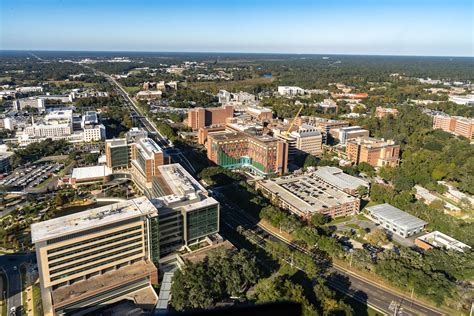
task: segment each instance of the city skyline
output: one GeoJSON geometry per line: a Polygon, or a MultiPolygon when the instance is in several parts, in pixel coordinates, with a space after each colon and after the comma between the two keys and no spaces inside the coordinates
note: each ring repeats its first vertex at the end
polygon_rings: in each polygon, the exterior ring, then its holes
{"type": "Polygon", "coordinates": [[[442,1],[377,1],[365,0],[354,4],[349,1],[340,1],[336,4],[304,1],[288,3],[281,1],[275,2],[262,1],[257,4],[247,1],[231,1],[224,4],[214,1],[207,1],[197,4],[190,1],[182,1],[178,3],[134,3],[130,1],[100,2],[85,0],[67,4],[56,0],[38,2],[2,0],[1,49],[6,50],[115,51],[164,52],[267,53],[304,54],[391,55],[442,56],[473,56],[473,32],[472,3],[468,1],[455,1],[447,4],[442,1]]]}

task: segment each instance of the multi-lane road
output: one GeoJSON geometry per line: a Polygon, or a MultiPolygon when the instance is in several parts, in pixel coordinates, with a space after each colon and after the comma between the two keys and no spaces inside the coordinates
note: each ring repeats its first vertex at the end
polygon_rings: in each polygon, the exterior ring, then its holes
{"type": "Polygon", "coordinates": [[[5,296],[7,299],[7,307],[8,313],[12,307],[16,307],[16,315],[21,315],[22,297],[22,289],[20,273],[20,267],[23,263],[30,262],[36,260],[34,254],[14,254],[10,255],[4,255],[0,256],[0,272],[2,272],[6,275],[7,283],[7,288],[5,292],[0,294],[5,296]]]}
{"type": "MultiPolygon", "coordinates": [[[[328,272],[334,272],[341,276],[345,281],[341,283],[341,278],[331,278],[327,281],[332,287],[366,304],[372,308],[380,312],[392,315],[407,316],[418,315],[437,316],[446,315],[441,310],[431,307],[379,285],[372,281],[365,279],[346,269],[333,265],[328,272]],[[347,284],[351,285],[348,288],[347,284]]],[[[281,243],[294,250],[303,252],[311,256],[314,256],[303,248],[258,225],[257,221],[237,205],[218,192],[220,190],[215,188],[213,190],[222,207],[221,216],[221,223],[234,230],[239,226],[252,230],[255,234],[259,236],[259,243],[261,247],[266,240],[281,243]]]]}

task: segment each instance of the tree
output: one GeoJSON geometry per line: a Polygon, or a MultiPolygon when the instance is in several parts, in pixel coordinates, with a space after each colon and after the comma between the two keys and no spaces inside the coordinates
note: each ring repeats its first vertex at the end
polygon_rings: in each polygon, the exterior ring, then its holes
{"type": "Polygon", "coordinates": [[[303,167],[305,168],[317,166],[318,164],[319,159],[316,157],[312,155],[308,155],[305,160],[304,163],[303,167]]]}
{"type": "Polygon", "coordinates": [[[366,236],[367,241],[372,244],[375,245],[382,245],[387,244],[389,240],[388,239],[386,232],[382,229],[377,229],[375,230],[366,236]]]}
{"type": "Polygon", "coordinates": [[[356,192],[357,190],[357,194],[359,197],[363,197],[367,195],[368,193],[368,188],[366,186],[362,186],[362,185],[358,187],[357,186],[356,192]]]}
{"type": "Polygon", "coordinates": [[[66,198],[63,194],[59,192],[60,193],[57,193],[54,200],[57,207],[62,206],[67,202],[67,200],[66,198]]]}
{"type": "Polygon", "coordinates": [[[311,224],[316,227],[317,226],[321,226],[329,222],[330,218],[326,216],[323,214],[319,213],[315,213],[311,218],[311,224]]]}

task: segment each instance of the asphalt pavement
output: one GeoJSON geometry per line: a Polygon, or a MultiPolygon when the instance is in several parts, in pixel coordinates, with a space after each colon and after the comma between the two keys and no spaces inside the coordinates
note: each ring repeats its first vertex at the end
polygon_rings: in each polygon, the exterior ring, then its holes
{"type": "Polygon", "coordinates": [[[9,312],[12,307],[14,307],[17,309],[16,315],[21,315],[22,295],[22,289],[20,273],[20,265],[25,262],[32,262],[36,261],[35,254],[10,254],[8,255],[0,255],[0,269],[6,275],[7,279],[7,289],[6,293],[4,293],[7,299],[7,309],[9,312]]]}

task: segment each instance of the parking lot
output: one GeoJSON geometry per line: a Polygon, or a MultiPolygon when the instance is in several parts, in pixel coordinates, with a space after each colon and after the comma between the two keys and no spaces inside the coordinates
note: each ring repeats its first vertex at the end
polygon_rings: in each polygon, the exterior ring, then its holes
{"type": "Polygon", "coordinates": [[[64,166],[64,163],[58,162],[48,162],[44,163],[40,163],[32,165],[27,167],[23,167],[15,169],[10,175],[0,181],[0,186],[4,186],[13,188],[22,189],[32,188],[39,185],[50,177],[55,173],[59,172],[64,166]]]}

